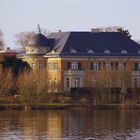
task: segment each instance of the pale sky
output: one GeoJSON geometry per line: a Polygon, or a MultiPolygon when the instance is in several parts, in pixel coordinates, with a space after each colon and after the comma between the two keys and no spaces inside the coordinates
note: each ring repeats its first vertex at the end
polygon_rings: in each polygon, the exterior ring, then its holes
{"type": "Polygon", "coordinates": [[[50,31],[55,31],[60,29],[63,31],[85,31],[85,30],[89,31],[91,28],[111,26],[122,26],[129,30],[131,34],[133,39],[140,39],[140,0],[0,0],[0,29],[3,31],[5,40],[7,47],[15,47],[14,39],[15,41],[15,34],[24,31],[28,31],[37,30],[37,24],[40,24],[42,28],[46,28],[50,31]]]}

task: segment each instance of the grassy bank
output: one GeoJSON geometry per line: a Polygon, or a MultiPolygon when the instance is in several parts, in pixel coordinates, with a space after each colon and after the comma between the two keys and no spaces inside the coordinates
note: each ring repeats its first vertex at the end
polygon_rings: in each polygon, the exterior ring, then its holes
{"type": "Polygon", "coordinates": [[[140,109],[140,104],[131,105],[115,104],[104,104],[100,105],[86,104],[67,104],[57,103],[59,104],[51,103],[52,104],[45,103],[47,104],[43,103],[45,104],[0,104],[0,110],[41,110],[56,109],[68,110],[75,109],[140,109]]]}

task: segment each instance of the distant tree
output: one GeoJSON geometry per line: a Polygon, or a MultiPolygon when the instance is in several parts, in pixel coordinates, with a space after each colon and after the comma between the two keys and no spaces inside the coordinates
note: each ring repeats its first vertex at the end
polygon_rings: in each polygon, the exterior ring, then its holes
{"type": "Polygon", "coordinates": [[[5,71],[5,69],[10,69],[13,75],[16,76],[20,73],[18,72],[26,71],[24,70],[29,70],[30,68],[30,67],[27,62],[22,61],[22,60],[17,58],[14,56],[7,56],[4,58],[5,59],[0,62],[2,66],[2,67],[5,71]]]}
{"type": "Polygon", "coordinates": [[[4,48],[4,41],[3,37],[4,37],[3,33],[0,29],[0,50],[3,50],[4,48]]]}
{"type": "Polygon", "coordinates": [[[132,37],[128,30],[126,30],[122,28],[118,28],[117,31],[120,32],[126,36],[126,37],[131,38],[132,37]]]}

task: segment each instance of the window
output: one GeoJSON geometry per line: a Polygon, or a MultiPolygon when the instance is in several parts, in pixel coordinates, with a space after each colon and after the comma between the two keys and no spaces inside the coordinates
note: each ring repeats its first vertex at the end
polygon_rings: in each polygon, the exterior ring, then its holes
{"type": "Polygon", "coordinates": [[[58,70],[58,63],[53,63],[53,68],[54,70],[58,70]]]}
{"type": "Polygon", "coordinates": [[[105,50],[104,53],[106,54],[110,54],[111,53],[110,50],[105,50]]]}
{"type": "Polygon", "coordinates": [[[80,78],[75,78],[74,81],[74,87],[80,87],[80,78]]]}
{"type": "Polygon", "coordinates": [[[95,79],[93,79],[92,82],[94,88],[97,87],[97,80],[95,79]]]}
{"type": "Polygon", "coordinates": [[[116,62],[115,65],[115,70],[118,70],[118,62],[116,62]]]}
{"type": "Polygon", "coordinates": [[[134,78],[134,87],[137,88],[138,86],[138,82],[137,78],[134,78]]]}
{"type": "Polygon", "coordinates": [[[70,79],[68,77],[66,80],[66,88],[70,88],[70,79]]]}
{"type": "Polygon", "coordinates": [[[52,70],[52,63],[48,63],[48,70],[52,70]]]}
{"type": "Polygon", "coordinates": [[[80,62],[68,62],[67,65],[67,69],[68,69],[71,70],[69,69],[74,70],[81,70],[82,68],[82,66],[80,62]]]}
{"type": "Polygon", "coordinates": [[[57,83],[57,80],[55,76],[54,80],[54,84],[56,87],[57,83]]]}
{"type": "Polygon", "coordinates": [[[106,68],[107,70],[111,70],[111,63],[109,62],[106,63],[106,68]]]}
{"type": "Polygon", "coordinates": [[[118,65],[118,69],[120,70],[124,70],[126,67],[126,63],[124,62],[119,62],[118,65]]]}
{"type": "Polygon", "coordinates": [[[49,81],[49,85],[53,84],[51,83],[51,79],[47,80],[49,81]]]}
{"type": "Polygon", "coordinates": [[[134,88],[138,88],[139,86],[139,79],[138,78],[134,78],[133,81],[133,86],[134,88]]]}
{"type": "Polygon", "coordinates": [[[73,49],[71,49],[71,53],[77,53],[77,50],[73,49]]]}
{"type": "Polygon", "coordinates": [[[98,70],[98,63],[96,62],[92,63],[90,63],[90,69],[96,71],[98,70]]]}
{"type": "Polygon", "coordinates": [[[34,63],[32,63],[31,66],[33,70],[36,70],[36,64],[34,63]]]}
{"type": "Polygon", "coordinates": [[[93,54],[95,52],[92,50],[88,50],[88,53],[93,54]]]}
{"type": "Polygon", "coordinates": [[[45,53],[45,52],[44,48],[38,48],[38,52],[41,53],[45,53]]]}
{"type": "Polygon", "coordinates": [[[122,50],[121,53],[123,54],[127,54],[127,51],[126,50],[122,50]]]}
{"type": "Polygon", "coordinates": [[[123,79],[119,79],[116,81],[117,87],[123,87],[124,85],[124,80],[123,79]]]}
{"type": "Polygon", "coordinates": [[[111,87],[111,80],[109,79],[107,79],[106,83],[106,87],[109,88],[111,87]]]}
{"type": "Polygon", "coordinates": [[[135,63],[134,66],[134,70],[138,70],[138,63],[135,63]]]}
{"type": "Polygon", "coordinates": [[[44,63],[39,63],[39,70],[44,70],[44,63]]]}
{"type": "Polygon", "coordinates": [[[72,62],[71,65],[71,69],[76,70],[78,69],[78,62],[72,62]]]}

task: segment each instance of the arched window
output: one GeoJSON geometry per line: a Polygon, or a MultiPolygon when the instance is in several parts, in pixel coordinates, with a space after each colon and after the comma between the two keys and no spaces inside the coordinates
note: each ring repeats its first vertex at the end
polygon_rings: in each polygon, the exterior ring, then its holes
{"type": "Polygon", "coordinates": [[[121,53],[123,54],[127,54],[127,51],[126,50],[122,50],[121,53]]]}
{"type": "Polygon", "coordinates": [[[80,87],[80,78],[75,78],[74,81],[74,87],[80,87]]]}
{"type": "Polygon", "coordinates": [[[71,49],[71,53],[77,53],[77,50],[73,49],[71,49]]]}
{"type": "Polygon", "coordinates": [[[88,53],[93,54],[95,52],[92,50],[88,50],[88,53]]]}
{"type": "Polygon", "coordinates": [[[110,54],[111,53],[110,50],[105,50],[104,53],[106,54],[110,54]]]}

